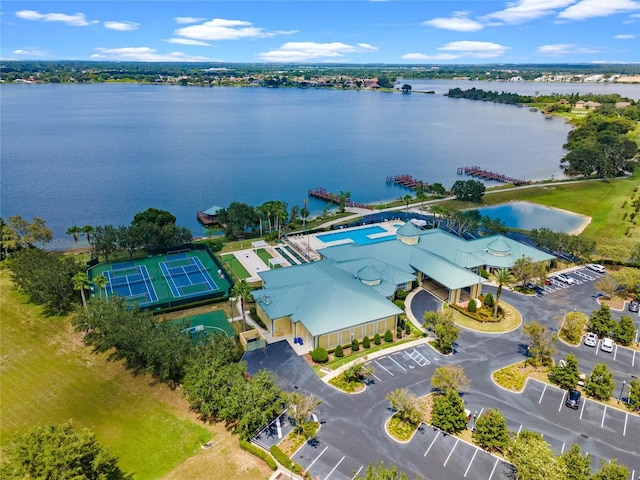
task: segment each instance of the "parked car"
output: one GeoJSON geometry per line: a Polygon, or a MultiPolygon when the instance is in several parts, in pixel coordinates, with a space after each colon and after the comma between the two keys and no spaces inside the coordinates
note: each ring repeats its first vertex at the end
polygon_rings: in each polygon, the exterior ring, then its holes
{"type": "Polygon", "coordinates": [[[550,278],[546,278],[545,281],[545,285],[552,285],[552,280],[550,278]]]}
{"type": "Polygon", "coordinates": [[[565,405],[570,408],[577,409],[579,408],[581,393],[577,390],[573,389],[569,391],[565,405]]]}
{"type": "Polygon", "coordinates": [[[608,338],[603,338],[601,344],[601,350],[605,352],[612,352],[613,350],[614,343],[612,339],[608,338]]]}
{"type": "Polygon", "coordinates": [[[571,285],[575,283],[575,279],[573,279],[573,278],[563,274],[557,274],[556,277],[559,280],[567,284],[571,285]]]}
{"type": "Polygon", "coordinates": [[[640,304],[636,301],[631,301],[628,306],[628,310],[631,312],[638,312],[640,308],[640,304]]]}
{"type": "Polygon", "coordinates": [[[599,264],[589,264],[588,263],[587,268],[595,272],[603,274],[606,273],[606,270],[604,266],[599,264]]]}
{"type": "Polygon", "coordinates": [[[594,347],[597,345],[598,337],[595,333],[591,332],[588,332],[585,337],[584,340],[584,344],[587,346],[594,347]]]}

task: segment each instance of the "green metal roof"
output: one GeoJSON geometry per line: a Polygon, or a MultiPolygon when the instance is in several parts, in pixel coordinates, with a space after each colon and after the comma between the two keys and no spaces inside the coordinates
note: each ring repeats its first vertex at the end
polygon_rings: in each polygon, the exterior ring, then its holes
{"type": "Polygon", "coordinates": [[[352,274],[337,267],[333,261],[326,260],[258,273],[264,282],[264,288],[253,292],[254,297],[260,304],[270,318],[290,317],[295,321],[301,321],[311,334],[316,336],[352,327],[360,324],[401,314],[402,310],[377,292],[376,288],[365,285],[352,274]]]}

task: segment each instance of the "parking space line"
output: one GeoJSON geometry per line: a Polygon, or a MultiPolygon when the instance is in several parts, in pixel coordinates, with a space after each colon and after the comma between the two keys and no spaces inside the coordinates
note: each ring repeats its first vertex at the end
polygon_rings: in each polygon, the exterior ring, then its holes
{"type": "Polygon", "coordinates": [[[565,399],[565,395],[568,393],[563,391],[563,396],[562,394],[561,402],[560,402],[558,411],[561,411],[562,407],[563,404],[565,399]]]}
{"type": "Polygon", "coordinates": [[[390,356],[388,358],[398,365],[402,370],[406,372],[406,369],[401,365],[394,359],[390,356]]]}
{"type": "Polygon", "coordinates": [[[492,480],[491,479],[496,469],[497,465],[499,461],[499,457],[498,459],[497,457],[492,470],[488,480],[492,480]]]}
{"type": "Polygon", "coordinates": [[[543,390],[541,393],[540,398],[538,403],[540,404],[541,403],[545,392],[546,392],[547,385],[545,382],[543,390]]]}
{"type": "Polygon", "coordinates": [[[392,376],[394,376],[394,374],[392,373],[382,365],[376,360],[373,361],[378,365],[378,366],[384,370],[389,374],[392,376]]]}
{"type": "Polygon", "coordinates": [[[518,435],[519,434],[521,430],[523,425],[521,424],[519,427],[517,434],[518,435]]]}
{"type": "Polygon", "coordinates": [[[464,477],[466,477],[469,470],[478,452],[478,449],[476,448],[473,456],[464,474],[464,477]]]}
{"type": "Polygon", "coordinates": [[[625,419],[623,431],[623,436],[626,436],[627,423],[628,419],[628,413],[625,413],[625,419]]]}
{"type": "Polygon", "coordinates": [[[276,420],[276,425],[278,437],[280,440],[282,437],[282,432],[280,420],[280,415],[276,420]]]}
{"type": "Polygon", "coordinates": [[[325,447],[321,453],[314,459],[304,472],[304,473],[308,472],[315,463],[325,452],[328,448],[328,446],[325,446],[325,447]]]}
{"type": "Polygon", "coordinates": [[[614,362],[616,359],[617,351],[618,349],[618,345],[616,344],[615,346],[613,358],[614,362]]]}
{"type": "MultiPolygon", "coordinates": [[[[632,367],[635,366],[635,360],[636,352],[634,349],[632,359],[632,367]]],[[[636,343],[637,341],[637,335],[636,337],[636,343]]]]}
{"type": "Polygon", "coordinates": [[[582,418],[585,406],[587,402],[585,401],[587,400],[585,400],[582,405],[581,411],[580,414],[579,419],[582,420],[582,418]]]}
{"type": "Polygon", "coordinates": [[[566,443],[563,442],[561,450],[561,452],[559,453],[563,454],[564,452],[565,447],[566,443]]]}
{"type": "Polygon", "coordinates": [[[426,457],[426,456],[429,452],[433,445],[437,439],[438,438],[438,434],[436,434],[436,435],[428,448],[423,456],[426,457]]]}
{"type": "Polygon", "coordinates": [[[607,409],[607,405],[604,406],[604,407],[602,419],[601,424],[601,428],[603,428],[604,424],[605,417],[607,409]]]}
{"type": "Polygon", "coordinates": [[[337,468],[342,462],[346,456],[343,456],[340,460],[329,473],[325,478],[325,480],[329,478],[331,475],[337,468]]]}
{"type": "Polygon", "coordinates": [[[363,365],[363,369],[370,375],[380,382],[381,382],[381,379],[374,374],[373,371],[372,371],[368,369],[364,366],[363,365]]]}
{"type": "Polygon", "coordinates": [[[355,474],[353,478],[351,479],[354,480],[355,480],[356,476],[357,478],[359,474],[363,468],[363,466],[361,466],[355,474]]]}
{"type": "Polygon", "coordinates": [[[633,470],[631,476],[631,480],[634,480],[635,476],[635,470],[633,470]]]}
{"type": "Polygon", "coordinates": [[[448,462],[448,461],[453,453],[456,447],[459,442],[459,439],[457,439],[455,443],[445,461],[443,465],[444,468],[448,462]]]}

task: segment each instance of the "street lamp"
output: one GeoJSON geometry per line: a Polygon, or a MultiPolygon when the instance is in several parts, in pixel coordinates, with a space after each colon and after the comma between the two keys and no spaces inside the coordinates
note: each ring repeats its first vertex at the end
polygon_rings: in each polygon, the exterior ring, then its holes
{"type": "Polygon", "coordinates": [[[623,380],[619,397],[617,402],[619,405],[623,392],[624,388],[626,384],[626,380],[623,380]]]}
{"type": "Polygon", "coordinates": [[[472,429],[470,430],[474,431],[475,430],[477,415],[478,417],[478,412],[476,411],[474,411],[473,420],[472,429]]]}

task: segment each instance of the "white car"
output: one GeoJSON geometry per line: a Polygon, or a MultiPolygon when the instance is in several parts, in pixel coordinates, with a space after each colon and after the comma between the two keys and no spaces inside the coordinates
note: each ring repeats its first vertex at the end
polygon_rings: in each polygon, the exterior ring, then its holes
{"type": "Polygon", "coordinates": [[[573,278],[563,274],[557,274],[556,277],[559,280],[567,284],[572,285],[575,283],[575,279],[573,279],[573,278]]]}
{"type": "Polygon", "coordinates": [[[608,338],[603,338],[601,344],[601,350],[605,352],[612,352],[613,350],[614,343],[612,339],[608,338]]]}
{"type": "Polygon", "coordinates": [[[603,274],[606,273],[606,270],[604,266],[599,264],[589,264],[588,263],[587,268],[595,272],[603,274]]]}
{"type": "Polygon", "coordinates": [[[588,332],[585,337],[584,340],[584,344],[587,346],[594,347],[597,345],[598,337],[595,333],[591,332],[588,332]]]}

